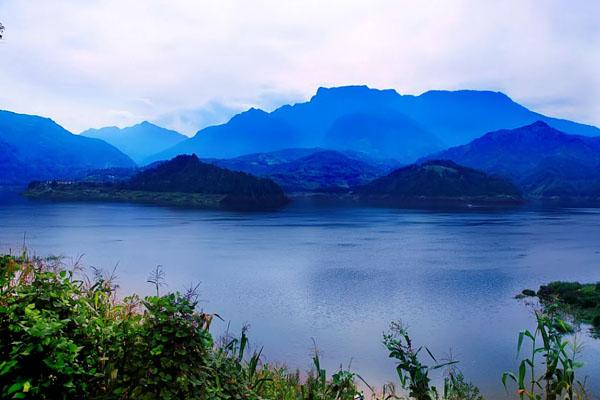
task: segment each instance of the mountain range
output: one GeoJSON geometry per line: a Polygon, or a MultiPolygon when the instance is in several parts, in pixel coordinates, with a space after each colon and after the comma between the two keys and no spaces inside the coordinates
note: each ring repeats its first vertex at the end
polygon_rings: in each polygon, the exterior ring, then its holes
{"type": "Polygon", "coordinates": [[[124,128],[119,128],[114,126],[97,129],[89,129],[79,134],[82,136],[104,140],[132,158],[137,164],[142,164],[146,158],[152,155],[163,151],[187,139],[187,136],[181,134],[175,131],[163,128],[146,121],[136,125],[124,128]]]}
{"type": "Polygon", "coordinates": [[[196,153],[202,158],[231,158],[247,154],[270,152],[287,148],[305,148],[318,147],[336,150],[350,150],[363,152],[374,158],[391,158],[406,164],[433,152],[452,146],[466,143],[490,131],[516,128],[540,120],[567,133],[591,136],[600,136],[600,128],[545,116],[529,110],[513,101],[503,93],[486,91],[429,91],[418,96],[402,95],[391,89],[383,90],[372,89],[365,86],[347,86],[334,88],[320,88],[309,101],[293,105],[285,105],[269,113],[258,109],[251,109],[235,116],[227,123],[202,129],[194,136],[164,151],[147,158],[146,163],[158,160],[171,158],[175,155],[196,153]]]}
{"type": "Polygon", "coordinates": [[[90,169],[117,167],[134,167],[135,163],[126,155],[111,145],[101,140],[72,134],[50,119],[31,115],[19,114],[7,111],[0,111],[0,179],[0,184],[14,184],[25,183],[31,180],[56,179],[71,178],[90,169]]]}
{"type": "Polygon", "coordinates": [[[490,132],[466,144],[427,156],[424,160],[439,159],[451,160],[459,164],[508,178],[514,182],[530,197],[544,197],[563,196],[600,198],[600,137],[591,137],[567,134],[556,129],[544,122],[540,121],[515,129],[504,129],[490,132]]]}
{"type": "Polygon", "coordinates": [[[76,136],[48,118],[0,111],[0,184],[24,184],[32,180],[72,180],[122,182],[145,170],[183,153],[198,154],[203,162],[273,180],[288,192],[349,192],[389,173],[400,166],[436,160],[449,160],[460,166],[476,169],[488,174],[510,180],[529,198],[564,198],[600,202],[600,130],[596,127],[544,116],[527,109],[501,93],[485,91],[430,91],[418,96],[400,95],[396,91],[371,89],[365,86],[350,86],[328,89],[320,88],[308,102],[283,106],[271,112],[254,109],[238,114],[225,124],[201,129],[192,139],[147,122],[121,129],[114,127],[86,131],[76,136]]]}
{"type": "Polygon", "coordinates": [[[397,164],[381,162],[374,162],[363,154],[315,148],[311,149],[289,149],[267,153],[252,154],[230,159],[206,160],[227,169],[246,172],[254,175],[267,177],[272,179],[288,192],[332,192],[346,191],[353,187],[362,185],[392,170],[397,164]]]}

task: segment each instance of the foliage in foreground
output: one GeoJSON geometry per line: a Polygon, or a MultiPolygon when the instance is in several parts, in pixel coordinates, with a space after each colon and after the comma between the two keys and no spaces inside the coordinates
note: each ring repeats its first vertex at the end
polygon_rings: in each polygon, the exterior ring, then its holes
{"type": "MultiPolygon", "coordinates": [[[[305,374],[262,362],[261,351],[250,352],[245,328],[239,338],[228,337],[215,341],[209,331],[214,316],[197,311],[194,292],[159,295],[161,273],[158,268],[150,280],[156,287],[157,295],[143,298],[133,296],[117,301],[111,280],[98,274],[92,279],[77,279],[72,271],[64,270],[57,260],[32,259],[24,257],[0,256],[0,399],[207,399],[351,400],[365,398],[357,384],[361,380],[372,398],[388,399],[399,398],[394,385],[390,383],[376,393],[359,375],[341,368],[330,377],[321,366],[319,356],[315,353],[312,369],[305,374]]],[[[393,323],[383,342],[397,365],[400,387],[416,400],[482,400],[481,394],[455,367],[456,361],[438,362],[426,347],[415,348],[406,328],[401,323],[393,323]],[[446,376],[442,391],[431,385],[430,372],[445,368],[446,376]],[[426,365],[423,358],[431,358],[433,366],[426,365]]],[[[533,340],[533,356],[540,352],[548,366],[543,376],[553,393],[575,400],[581,392],[574,390],[576,362],[565,351],[564,332],[554,327],[560,320],[544,320],[539,315],[537,332],[520,334],[519,348],[526,336],[533,340]],[[538,334],[544,338],[544,347],[540,351],[536,344],[538,334]]],[[[542,398],[528,395],[541,388],[538,380],[532,380],[532,390],[527,393],[525,373],[520,370],[518,376],[509,374],[518,384],[520,397],[542,398]]],[[[520,365],[530,366],[533,378],[535,360],[520,365]]]]}
{"type": "Polygon", "coordinates": [[[291,372],[285,368],[261,364],[260,352],[246,355],[248,339],[244,330],[240,339],[228,339],[217,346],[209,331],[213,316],[197,311],[193,293],[150,296],[143,299],[133,296],[117,302],[114,288],[109,280],[98,277],[92,280],[76,280],[73,274],[48,261],[2,256],[0,262],[0,398],[63,399],[335,399],[353,399],[359,392],[354,382],[355,374],[341,369],[328,380],[317,355],[314,360],[315,368],[302,380],[298,372],[291,372]]]}
{"type": "Polygon", "coordinates": [[[503,374],[502,381],[506,388],[508,377],[517,385],[517,392],[521,399],[537,400],[544,398],[548,400],[563,399],[584,399],[589,397],[585,387],[585,383],[576,379],[576,370],[584,365],[576,359],[581,350],[576,338],[572,341],[566,340],[565,336],[573,333],[573,328],[559,316],[556,306],[552,305],[547,307],[543,312],[537,310],[536,315],[537,324],[535,331],[525,330],[520,332],[518,340],[518,351],[520,355],[525,339],[530,343],[530,355],[522,359],[517,373],[507,372],[503,374]]]}
{"type": "Polygon", "coordinates": [[[541,287],[536,294],[544,304],[558,304],[562,310],[574,316],[576,320],[592,325],[593,328],[600,333],[600,283],[590,284],[582,284],[578,282],[563,282],[557,281],[541,287]]]}

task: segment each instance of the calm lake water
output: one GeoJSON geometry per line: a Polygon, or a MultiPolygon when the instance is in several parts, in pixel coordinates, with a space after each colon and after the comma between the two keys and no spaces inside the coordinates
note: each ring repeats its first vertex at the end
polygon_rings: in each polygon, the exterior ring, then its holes
{"type": "MultiPolygon", "coordinates": [[[[65,203],[37,203],[0,193],[0,250],[20,249],[24,234],[27,246],[38,255],[82,256],[86,265],[111,269],[116,265],[121,294],[153,292],[145,278],[157,263],[165,267],[169,290],[182,290],[200,281],[201,305],[206,311],[219,313],[227,322],[215,322],[215,332],[224,332],[229,321],[235,333],[247,322],[254,346],[264,346],[265,359],[307,370],[314,338],[329,372],[348,362],[369,382],[376,385],[395,378],[394,365],[381,344],[381,335],[391,320],[401,319],[408,325],[416,343],[425,344],[441,358],[451,351],[465,375],[482,389],[489,398],[507,398],[499,378],[504,370],[516,368],[516,343],[518,330],[532,326],[531,310],[512,297],[524,288],[533,288],[552,280],[600,281],[600,209],[523,210],[497,212],[434,212],[357,208],[334,208],[293,205],[278,213],[248,214],[176,209],[123,204],[65,203]]],[[[593,391],[600,394],[600,342],[584,335],[586,368],[580,374],[590,376],[593,391]]]]}

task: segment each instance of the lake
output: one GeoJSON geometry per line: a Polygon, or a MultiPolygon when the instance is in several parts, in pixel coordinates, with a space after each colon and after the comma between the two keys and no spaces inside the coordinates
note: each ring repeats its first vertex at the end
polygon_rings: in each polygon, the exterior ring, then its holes
{"type": "MultiPolygon", "coordinates": [[[[600,209],[531,210],[523,209],[492,212],[434,212],[368,208],[335,208],[294,203],[280,212],[250,214],[179,209],[123,204],[30,202],[10,194],[0,192],[0,251],[19,250],[23,242],[38,255],[65,255],[67,264],[81,255],[85,265],[117,270],[120,293],[150,294],[154,288],[145,281],[156,264],[164,265],[168,286],[162,290],[182,290],[199,282],[201,306],[208,312],[217,312],[226,322],[215,321],[215,333],[222,333],[230,323],[230,330],[237,333],[243,324],[250,324],[250,337],[255,348],[264,347],[265,360],[308,370],[314,338],[330,374],[342,363],[359,372],[370,384],[379,385],[395,378],[394,366],[381,343],[381,336],[391,320],[403,320],[409,327],[415,343],[427,345],[440,359],[450,353],[460,361],[459,367],[490,399],[506,397],[500,378],[502,371],[516,368],[516,344],[519,330],[533,327],[532,310],[512,297],[525,288],[533,288],[552,280],[600,281],[600,209]]],[[[600,342],[583,335],[586,351],[582,356],[586,366],[579,376],[589,375],[595,392],[600,393],[600,342]]]]}

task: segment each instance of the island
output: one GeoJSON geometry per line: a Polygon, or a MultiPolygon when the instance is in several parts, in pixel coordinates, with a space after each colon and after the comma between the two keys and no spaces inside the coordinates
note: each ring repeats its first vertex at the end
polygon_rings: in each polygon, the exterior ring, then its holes
{"type": "Polygon", "coordinates": [[[196,155],[179,155],[172,159],[136,173],[130,178],[120,181],[35,181],[30,183],[24,194],[28,198],[62,201],[103,201],[130,202],[200,208],[257,211],[278,209],[286,204],[288,200],[282,189],[270,179],[257,177],[241,172],[232,171],[202,162],[196,155]]]}
{"type": "Polygon", "coordinates": [[[408,207],[461,207],[484,206],[510,206],[522,204],[523,199],[519,190],[508,180],[470,168],[461,166],[451,161],[443,160],[433,160],[419,164],[415,164],[400,168],[387,175],[355,189],[355,193],[359,201],[389,206],[408,207]]]}
{"type": "Polygon", "coordinates": [[[537,297],[543,307],[556,306],[562,312],[570,317],[576,322],[590,325],[592,328],[592,332],[595,337],[600,337],[600,282],[596,283],[582,283],[576,282],[554,281],[546,285],[542,285],[537,292],[531,289],[525,289],[516,298],[537,297]]]}

